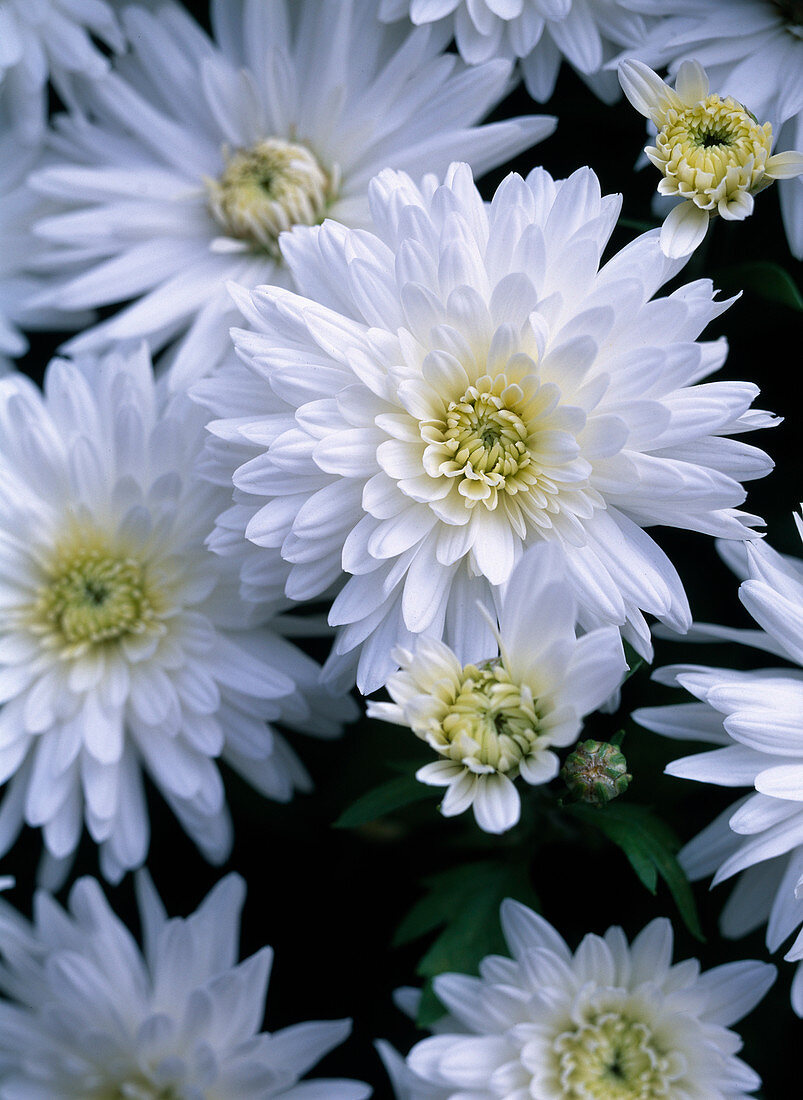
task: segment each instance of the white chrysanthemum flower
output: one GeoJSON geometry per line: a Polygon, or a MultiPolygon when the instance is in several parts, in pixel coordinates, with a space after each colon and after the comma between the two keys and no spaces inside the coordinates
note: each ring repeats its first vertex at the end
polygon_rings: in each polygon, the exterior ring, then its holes
{"type": "Polygon", "coordinates": [[[702,973],[695,958],[672,965],[673,933],[668,919],[653,920],[629,945],[621,928],[612,926],[603,936],[586,935],[574,955],[549,922],[517,901],[506,900],[501,909],[502,925],[513,959],[490,955],[480,963],[480,978],[450,973],[434,978],[435,991],[451,1015],[437,1025],[438,1034],[414,1045],[405,1062],[384,1043],[379,1047],[400,1100],[648,1100],[742,1100],[760,1085],[758,1075],[736,1056],[742,1041],[730,1028],[759,1002],[775,978],[775,967],[751,960],[726,964],[702,973]]]}
{"type": "Polygon", "coordinates": [[[313,597],[350,573],[331,610],[330,623],[341,627],[328,672],[345,675],[361,649],[358,684],[367,693],[382,685],[393,670],[392,646],[410,649],[417,634],[444,639],[462,665],[487,657],[495,642],[477,602],[494,612],[493,587],[504,584],[527,545],[556,539],[585,630],[613,622],[642,653],[652,652],[644,610],[683,631],[691,619],[678,573],[642,528],[659,523],[742,540],[756,519],[734,509],[745,499],[741,480],[765,475],[772,465],[762,451],[727,437],[773,422],[749,408],[757,387],[736,381],[694,385],[723,365],[725,341],[695,342],[702,329],[729,304],[714,302],[712,284],[702,279],[654,301],[653,293],[682,266],[662,256],[656,231],[639,238],[600,267],[600,259],[619,212],[619,196],[601,197],[598,181],[588,168],[558,183],[542,170],[504,180],[490,205],[484,204],[466,165],[454,165],[442,185],[429,175],[419,190],[404,173],[382,172],[371,186],[375,232],[354,232],[332,222],[283,237],[283,250],[301,293],[266,287],[238,296],[253,331],[234,333],[241,355],[276,406],[264,414],[228,370],[207,381],[202,397],[219,420],[210,428],[228,447],[254,456],[234,474],[239,502],[222,520],[227,538],[236,524],[270,561],[280,557],[292,566],[285,591],[293,600],[313,597]]]}
{"type": "MultiPolygon", "coordinates": [[[[680,858],[691,877],[699,878],[715,872],[713,885],[744,872],[723,913],[723,930],[730,935],[742,935],[768,920],[767,945],[774,952],[803,922],[803,667],[738,671],[691,665],[665,667],[654,674],[658,681],[686,688],[699,702],[638,709],[632,716],[642,725],[666,736],[713,743],[715,750],[681,758],[667,766],[668,774],[727,787],[753,786],[755,792],[731,806],[682,850],[680,858]]],[[[706,626],[695,630],[697,638],[741,641],[803,666],[803,560],[782,557],[764,543],[748,544],[739,598],[763,630],[746,631],[706,626]]],[[[793,979],[792,1004],[797,1014],[803,1016],[803,964],[793,979]]],[[[803,933],[801,929],[785,958],[791,961],[803,960],[803,933]]]]}
{"type": "Polygon", "coordinates": [[[398,648],[393,655],[402,669],[390,677],[386,686],[394,703],[368,702],[368,716],[409,727],[442,758],[419,769],[415,776],[424,783],[448,788],[440,808],[447,817],[471,808],[481,829],[498,834],[518,823],[521,799],[513,780],[520,775],[528,784],[541,785],[556,777],[560,762],[553,749],[574,744],[582,728],[582,719],[617,691],[627,667],[617,628],[604,627],[577,638],[575,632],[577,609],[575,598],[554,577],[559,573],[558,548],[547,544],[531,548],[514,571],[502,598],[497,634],[498,654],[488,654],[486,660],[464,667],[449,648],[435,639],[419,639],[413,652],[398,648]]]}
{"type": "MultiPolygon", "coordinates": [[[[26,232],[26,219],[32,208],[34,196],[25,185],[15,185],[14,177],[9,178],[0,168],[0,235],[3,245],[0,249],[0,376],[12,368],[12,360],[24,354],[28,347],[28,342],[21,330],[21,326],[29,327],[32,321],[41,317],[41,312],[25,310],[35,284],[33,278],[26,270],[29,253],[30,239],[26,232]]],[[[4,152],[5,143],[0,138],[0,153],[4,152]]]]}
{"type": "MultiPolygon", "coordinates": [[[[759,120],[771,122],[778,150],[803,150],[803,10],[798,0],[680,0],[619,0],[621,5],[655,20],[646,37],[621,55],[638,58],[656,68],[665,65],[674,76],[683,61],[693,56],[704,67],[713,86],[747,107],[759,120]]],[[[779,196],[790,249],[798,259],[803,258],[803,182],[798,178],[779,182],[779,196]]]]}
{"type": "Polygon", "coordinates": [[[649,23],[614,0],[381,0],[379,17],[391,21],[407,16],[417,25],[436,23],[447,26],[454,35],[459,52],[468,63],[474,64],[498,57],[518,58],[528,92],[535,99],[544,103],[553,93],[561,61],[565,58],[595,93],[607,102],[613,102],[619,97],[619,88],[603,66],[626,44],[640,42],[646,35],[649,23]]]}
{"type": "Polygon", "coordinates": [[[52,166],[33,176],[32,185],[53,202],[53,213],[35,228],[52,244],[42,265],[52,283],[43,301],[73,310],[135,299],[134,303],[65,345],[71,352],[101,351],[117,338],[147,338],[153,350],[181,337],[172,354],[172,385],[178,386],[212,369],[230,348],[228,329],[237,317],[225,284],[232,279],[251,288],[264,283],[291,284],[276,247],[280,231],[333,218],[355,227],[368,222],[368,180],[385,165],[419,174],[443,170],[458,154],[483,173],[553,132],[555,119],[535,116],[477,125],[510,89],[510,64],[500,61],[472,70],[443,50],[447,36],[431,29],[390,28],[377,21],[375,0],[212,0],[211,13],[217,41],[210,41],[184,9],[167,2],[152,13],[138,6],[124,9],[122,19],[133,46],[106,80],[83,83],[76,91],[80,110],[58,119],[52,142],[52,166]]]}
{"type": "Polygon", "coordinates": [[[28,351],[28,342],[22,330],[72,329],[91,322],[92,314],[64,313],[51,307],[35,307],[31,303],[43,288],[42,276],[35,272],[36,257],[42,250],[42,244],[32,235],[31,224],[41,210],[42,201],[24,182],[25,175],[36,162],[41,150],[36,143],[22,143],[18,131],[9,126],[7,114],[0,103],[0,253],[0,376],[12,368],[12,361],[28,351]]]}
{"type": "Polygon", "coordinates": [[[753,196],[778,179],[791,179],[803,174],[803,154],[792,150],[772,155],[772,125],[768,121],[761,126],[747,108],[733,99],[711,94],[708,77],[697,61],[686,61],[679,67],[674,90],[644,63],[627,59],[619,65],[619,78],[628,101],[656,127],[655,145],[644,149],[648,159],[664,174],[657,191],[662,195],[682,199],[668,214],[661,229],[661,247],[667,256],[676,257],[691,253],[704,239],[711,216],[719,215],[727,220],[742,220],[753,212],[753,196]]]}
{"type": "Polygon", "coordinates": [[[306,772],[269,720],[321,736],[333,736],[352,713],[351,701],[330,698],[317,688],[318,665],[281,636],[281,620],[270,621],[275,609],[243,603],[237,596],[238,569],[205,549],[204,540],[230,494],[201,480],[196,469],[204,438],[203,413],[183,395],[167,400],[163,388],[155,386],[145,349],[79,365],[56,360],[47,371],[44,396],[21,375],[0,379],[0,704],[0,783],[10,779],[0,815],[0,853],[9,849],[21,825],[42,826],[46,848],[55,859],[69,857],[77,845],[84,821],[101,851],[102,872],[112,880],[144,860],[148,845],[148,820],[141,775],[144,768],[205,856],[218,862],[228,853],[230,832],[218,756],[267,797],[288,801],[295,787],[309,788],[306,772]]]}
{"type": "Polygon", "coordinates": [[[103,76],[109,64],[92,39],[92,35],[115,50],[123,49],[124,41],[113,6],[105,0],[0,0],[0,98],[9,114],[11,123],[27,141],[35,140],[44,129],[47,111],[46,86],[49,78],[63,97],[68,98],[68,79],[80,74],[93,78],[103,76]]]}
{"type": "Polygon", "coordinates": [[[307,1022],[269,1033],[260,1032],[273,952],[267,947],[237,963],[240,913],[245,894],[244,881],[235,874],[222,879],[190,917],[169,919],[148,877],[143,872],[136,877],[144,952],[111,909],[95,879],[81,878],[71,890],[67,912],[41,890],[36,896],[31,924],[5,902],[0,903],[0,989],[9,1000],[0,1004],[0,1097],[4,1100],[205,1100],[313,1100],[364,1100],[372,1090],[360,1082],[342,1079],[298,1081],[315,1063],[350,1034],[350,1020],[307,1022]]]}

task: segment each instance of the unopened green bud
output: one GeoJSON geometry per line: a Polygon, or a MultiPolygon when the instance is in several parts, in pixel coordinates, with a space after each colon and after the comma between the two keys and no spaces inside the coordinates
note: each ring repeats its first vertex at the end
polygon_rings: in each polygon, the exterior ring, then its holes
{"type": "Polygon", "coordinates": [[[627,772],[627,762],[619,746],[589,739],[579,745],[567,758],[561,771],[561,776],[573,796],[587,803],[601,805],[615,798],[626,790],[633,776],[627,772]]]}

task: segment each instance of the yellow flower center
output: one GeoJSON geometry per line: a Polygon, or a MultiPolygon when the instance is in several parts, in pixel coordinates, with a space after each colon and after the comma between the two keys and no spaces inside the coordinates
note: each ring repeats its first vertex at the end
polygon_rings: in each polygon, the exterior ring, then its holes
{"type": "Polygon", "coordinates": [[[565,1032],[556,1039],[554,1045],[559,1058],[559,1073],[563,1096],[568,1100],[665,1100],[672,1095],[671,1087],[676,1075],[671,1071],[670,1059],[659,1048],[649,1027],[641,1021],[630,1019],[616,1011],[595,1013],[573,1030],[565,1032]]]}
{"type": "Polygon", "coordinates": [[[78,656],[90,647],[114,642],[126,635],[138,635],[148,631],[164,629],[160,619],[164,601],[156,586],[149,581],[145,565],[119,548],[114,547],[100,534],[90,531],[70,538],[59,544],[47,567],[48,579],[39,589],[30,617],[31,630],[42,636],[47,647],[60,649],[63,656],[78,656]]]}
{"type": "Polygon", "coordinates": [[[539,738],[539,719],[531,692],[513,682],[502,661],[498,659],[464,667],[440,720],[437,732],[426,739],[442,754],[478,772],[495,771],[517,775],[521,759],[532,752],[539,738]]]}
{"type": "Polygon", "coordinates": [[[447,403],[443,418],[423,421],[420,426],[422,439],[428,444],[424,458],[426,468],[431,475],[458,479],[458,490],[470,508],[481,500],[488,509],[496,508],[498,491],[513,495],[537,483],[539,470],[533,460],[528,444],[530,433],[522,410],[523,392],[519,384],[508,384],[506,375],[482,377],[458,399],[447,403]]]}
{"type": "Polygon", "coordinates": [[[659,189],[665,194],[677,195],[691,200],[702,209],[712,210],[723,200],[727,201],[744,191],[754,194],[773,181],[765,173],[766,162],[771,152],[772,128],[770,122],[760,126],[745,108],[730,97],[722,101],[718,95],[710,95],[696,104],[681,110],[667,108],[655,147],[648,147],[646,151],[652,162],[663,172],[665,179],[659,189]]]}
{"type": "Polygon", "coordinates": [[[210,210],[227,235],[248,242],[256,249],[265,251],[277,259],[280,255],[277,242],[280,233],[297,225],[316,225],[323,220],[339,184],[337,171],[326,172],[307,146],[271,138],[259,142],[249,149],[239,149],[231,153],[225,150],[226,166],[219,180],[205,179],[210,210]]]}

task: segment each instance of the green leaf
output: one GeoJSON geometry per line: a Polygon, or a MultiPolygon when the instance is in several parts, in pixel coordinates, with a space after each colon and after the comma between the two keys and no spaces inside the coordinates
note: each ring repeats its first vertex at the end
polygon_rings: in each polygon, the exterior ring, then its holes
{"type": "Polygon", "coordinates": [[[429,979],[423,987],[416,1017],[416,1024],[422,1028],[428,1028],[447,1013],[447,1009],[439,1000],[434,990],[432,979],[429,979]]]}
{"type": "MultiPolygon", "coordinates": [[[[392,941],[393,946],[401,946],[419,938],[448,922],[455,906],[461,907],[472,891],[471,879],[462,865],[423,879],[426,894],[416,902],[398,926],[392,941]]],[[[471,868],[483,868],[485,864],[472,864],[471,868]]]]}
{"type": "Polygon", "coordinates": [[[726,282],[729,286],[736,286],[747,290],[762,298],[784,305],[797,311],[803,311],[803,296],[790,274],[778,264],[765,261],[752,261],[728,267],[720,271],[720,281],[726,282]]]}
{"type": "Polygon", "coordinates": [[[408,774],[390,780],[368,791],[342,813],[333,824],[335,828],[350,829],[369,823],[407,805],[433,797],[433,788],[417,781],[413,775],[408,774]]]}
{"type": "MultiPolygon", "coordinates": [[[[439,873],[424,879],[425,893],[401,922],[394,938],[394,945],[404,944],[442,928],[416,967],[419,976],[429,979],[446,972],[476,973],[481,958],[506,949],[499,920],[499,907],[504,898],[511,897],[537,907],[537,899],[531,887],[525,862],[475,861],[439,873]]],[[[426,986],[417,1021],[420,1026],[427,1026],[445,1013],[430,985],[426,986]]]]}
{"type": "Polygon", "coordinates": [[[566,811],[584,823],[600,831],[622,850],[642,884],[655,895],[659,875],[665,882],[688,929],[698,940],[704,941],[694,898],[689,882],[676,858],[679,842],[673,831],[661,820],[644,807],[629,803],[593,807],[582,804],[573,804],[566,807],[566,811]]]}

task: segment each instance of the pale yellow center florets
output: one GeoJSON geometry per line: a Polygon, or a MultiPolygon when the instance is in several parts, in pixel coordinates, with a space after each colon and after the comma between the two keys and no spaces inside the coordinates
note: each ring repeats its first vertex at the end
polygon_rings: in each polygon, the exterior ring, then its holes
{"type": "Polygon", "coordinates": [[[665,1100],[672,1095],[672,1083],[676,1076],[672,1071],[671,1060],[660,1048],[648,1025],[641,1021],[631,1019],[617,1011],[595,1013],[573,1030],[564,1032],[555,1040],[554,1047],[559,1059],[559,1076],[564,1100],[665,1100]]]}
{"type": "Polygon", "coordinates": [[[180,1100],[180,1094],[171,1087],[161,1087],[146,1082],[130,1081],[120,1085],[116,1085],[109,1088],[104,1088],[92,1094],[88,1100],[180,1100]]]}
{"type": "Polygon", "coordinates": [[[428,445],[425,455],[425,465],[431,475],[458,479],[458,490],[470,508],[481,500],[489,510],[496,507],[498,491],[513,494],[525,490],[537,481],[537,474],[528,445],[529,431],[520,409],[524,394],[517,384],[508,384],[505,375],[481,378],[457,400],[449,402],[442,419],[424,421],[421,425],[421,436],[428,445]]]}
{"type": "Polygon", "coordinates": [[[86,532],[81,536],[73,536],[58,545],[46,569],[48,580],[38,588],[36,601],[29,618],[29,625],[33,632],[42,636],[44,645],[61,650],[62,656],[77,656],[92,647],[114,642],[126,635],[139,635],[152,630],[163,631],[160,619],[164,601],[157,587],[149,581],[145,565],[95,532],[86,532]]]}
{"type": "Polygon", "coordinates": [[[663,172],[665,179],[659,187],[661,193],[691,199],[699,208],[715,212],[722,202],[726,205],[742,192],[754,194],[773,182],[764,169],[772,147],[772,127],[770,123],[759,125],[746,109],[730,97],[722,101],[718,95],[709,95],[705,100],[684,109],[667,108],[655,147],[648,147],[646,151],[652,162],[663,172]]]}
{"type": "Polygon", "coordinates": [[[316,225],[323,220],[339,184],[336,170],[327,173],[307,146],[273,138],[261,141],[250,148],[224,152],[227,164],[219,180],[206,179],[210,211],[228,235],[247,242],[253,247],[279,258],[278,239],[280,233],[297,225],[316,225]]]}
{"type": "Polygon", "coordinates": [[[539,718],[532,694],[527,688],[515,683],[500,659],[464,667],[447,698],[436,729],[428,733],[427,741],[442,754],[480,773],[494,771],[513,776],[518,773],[520,760],[533,751],[539,739],[539,718]]]}

